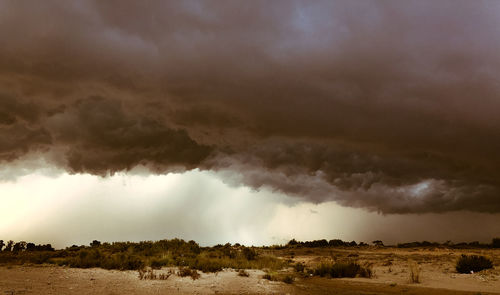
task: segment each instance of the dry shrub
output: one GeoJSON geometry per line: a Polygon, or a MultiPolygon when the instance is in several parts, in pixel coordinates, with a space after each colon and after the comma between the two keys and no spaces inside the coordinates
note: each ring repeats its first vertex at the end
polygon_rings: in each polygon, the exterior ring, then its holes
{"type": "Polygon", "coordinates": [[[491,260],[483,256],[473,255],[468,256],[466,255],[462,255],[457,262],[456,267],[457,272],[462,273],[469,273],[481,271],[481,270],[493,268],[493,264],[491,260]]]}
{"type": "Polygon", "coordinates": [[[295,264],[294,267],[295,271],[301,273],[303,273],[305,269],[305,265],[303,263],[299,262],[295,264]]]}
{"type": "Polygon", "coordinates": [[[292,284],[294,281],[294,277],[291,275],[284,275],[286,276],[282,277],[281,281],[287,284],[292,284]]]}
{"type": "Polygon", "coordinates": [[[244,269],[240,269],[238,272],[238,276],[247,277],[249,277],[249,273],[245,270],[244,269]]]}
{"type": "Polygon", "coordinates": [[[140,280],[167,280],[174,272],[171,270],[170,269],[168,273],[164,273],[156,274],[153,269],[147,269],[149,270],[143,269],[139,269],[138,272],[138,276],[140,280]]]}
{"type": "Polygon", "coordinates": [[[157,276],[153,270],[154,269],[145,270],[147,269],[139,269],[138,271],[139,275],[139,279],[142,280],[153,280],[157,279],[157,276]]]}
{"type": "Polygon", "coordinates": [[[178,272],[177,273],[178,276],[183,277],[189,276],[194,280],[200,278],[200,274],[194,269],[192,269],[184,267],[180,267],[178,272]]]}
{"type": "Polygon", "coordinates": [[[416,263],[412,261],[411,261],[409,265],[409,279],[410,283],[419,283],[421,282],[420,278],[420,274],[421,270],[419,265],[416,263]]]}
{"type": "Polygon", "coordinates": [[[369,266],[364,267],[359,264],[355,262],[338,262],[334,263],[323,263],[318,266],[314,271],[314,275],[325,277],[325,276],[333,278],[351,277],[352,278],[357,276],[371,278],[373,273],[371,267],[369,266]]]}
{"type": "Polygon", "coordinates": [[[280,274],[272,272],[273,273],[268,273],[264,274],[262,278],[267,280],[274,281],[280,281],[288,284],[292,284],[293,283],[295,279],[294,276],[293,276],[289,274],[280,274]]]}

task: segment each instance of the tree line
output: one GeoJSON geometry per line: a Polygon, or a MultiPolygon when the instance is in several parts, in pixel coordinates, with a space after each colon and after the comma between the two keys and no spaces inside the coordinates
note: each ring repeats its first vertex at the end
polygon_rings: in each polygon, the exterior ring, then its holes
{"type": "MultiPolygon", "coordinates": [[[[491,243],[480,243],[477,241],[467,243],[463,242],[457,243],[452,243],[451,241],[447,241],[443,243],[424,241],[420,242],[398,243],[395,247],[402,248],[429,247],[437,247],[460,248],[500,248],[500,238],[493,238],[491,243]]],[[[368,244],[363,242],[357,243],[354,241],[349,242],[340,240],[341,239],[335,239],[327,241],[326,239],[309,241],[299,241],[292,239],[283,247],[302,247],[306,248],[327,247],[345,247],[368,246],[368,244]]],[[[372,245],[380,247],[384,247],[384,243],[380,240],[372,240],[372,245]]]]}
{"type": "Polygon", "coordinates": [[[4,240],[0,240],[0,252],[12,252],[16,253],[26,251],[55,251],[55,249],[50,245],[52,244],[38,244],[23,241],[17,242],[10,240],[5,243],[4,240]]]}

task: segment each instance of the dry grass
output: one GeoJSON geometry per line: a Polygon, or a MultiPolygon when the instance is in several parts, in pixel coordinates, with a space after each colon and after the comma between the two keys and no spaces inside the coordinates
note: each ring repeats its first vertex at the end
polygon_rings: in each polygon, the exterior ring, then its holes
{"type": "Polygon", "coordinates": [[[157,273],[152,269],[139,269],[138,272],[138,276],[140,280],[166,280],[175,272],[172,270],[170,270],[166,273],[157,273]]]}

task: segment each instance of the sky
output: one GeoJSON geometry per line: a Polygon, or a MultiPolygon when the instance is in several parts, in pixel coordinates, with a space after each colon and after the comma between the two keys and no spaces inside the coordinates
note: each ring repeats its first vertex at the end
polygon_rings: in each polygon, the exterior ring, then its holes
{"type": "Polygon", "coordinates": [[[285,243],[291,239],[340,239],[370,242],[376,238],[391,243],[419,240],[487,242],[500,234],[500,113],[500,1],[104,1],[54,1],[32,2],[0,0],[0,171],[0,239],[28,240],[62,247],[91,241],[154,240],[176,237],[195,240],[206,246],[225,242],[261,245],[285,243]]]}

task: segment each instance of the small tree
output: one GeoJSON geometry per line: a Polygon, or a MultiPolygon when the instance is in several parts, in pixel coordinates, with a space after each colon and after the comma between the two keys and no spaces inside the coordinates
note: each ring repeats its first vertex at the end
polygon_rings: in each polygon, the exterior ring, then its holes
{"type": "Polygon", "coordinates": [[[4,241],[2,240],[0,240],[0,251],[2,251],[2,250],[5,245],[4,241]]]}
{"type": "Polygon", "coordinates": [[[384,246],[383,242],[380,240],[376,240],[372,242],[375,246],[384,246]]]}
{"type": "Polygon", "coordinates": [[[101,244],[101,242],[97,240],[93,240],[92,244],[91,242],[90,245],[92,247],[99,247],[101,244]]]}

